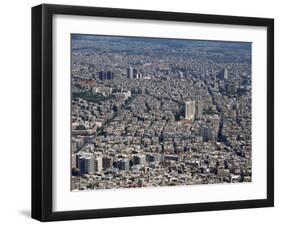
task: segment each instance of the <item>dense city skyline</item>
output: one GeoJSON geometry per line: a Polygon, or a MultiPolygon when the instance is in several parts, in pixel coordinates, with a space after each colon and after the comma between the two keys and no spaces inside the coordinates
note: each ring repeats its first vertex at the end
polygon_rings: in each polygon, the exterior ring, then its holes
{"type": "Polygon", "coordinates": [[[251,159],[251,43],[245,42],[234,42],[133,37],[71,34],[72,62],[71,68],[72,94],[72,147],[71,152],[72,158],[71,175],[72,179],[71,190],[84,190],[184,185],[251,182],[251,159]]]}

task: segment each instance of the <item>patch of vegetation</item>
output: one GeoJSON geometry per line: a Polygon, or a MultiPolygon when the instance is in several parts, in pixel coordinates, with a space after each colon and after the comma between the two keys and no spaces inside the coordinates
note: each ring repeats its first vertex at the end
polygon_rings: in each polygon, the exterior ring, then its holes
{"type": "Polygon", "coordinates": [[[128,98],[125,102],[126,106],[127,105],[131,104],[134,98],[131,96],[129,97],[128,98]]]}
{"type": "Polygon", "coordinates": [[[203,111],[203,115],[204,114],[210,115],[208,114],[212,115],[218,113],[210,107],[208,109],[204,109],[203,111]]]}
{"type": "Polygon", "coordinates": [[[98,94],[94,94],[91,92],[87,91],[85,92],[74,92],[73,94],[73,98],[81,98],[87,101],[91,102],[98,103],[109,100],[114,98],[114,96],[113,95],[107,96],[103,96],[102,94],[96,93],[98,94]]]}
{"type": "Polygon", "coordinates": [[[76,128],[76,130],[85,130],[86,129],[84,125],[78,125],[76,128]]]}

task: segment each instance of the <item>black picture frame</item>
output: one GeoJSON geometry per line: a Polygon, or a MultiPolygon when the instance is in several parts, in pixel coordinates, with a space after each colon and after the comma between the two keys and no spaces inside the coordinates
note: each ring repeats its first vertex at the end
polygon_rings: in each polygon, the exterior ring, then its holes
{"type": "Polygon", "coordinates": [[[126,9],[73,6],[43,4],[32,8],[32,218],[42,221],[50,221],[95,218],[117,217],[141,215],[162,214],[188,212],[218,210],[241,209],[246,208],[269,207],[274,206],[274,19],[230,16],[196,14],[169,12],[136,10],[126,9]],[[90,16],[118,18],[139,19],[189,22],[234,25],[261,26],[267,28],[267,198],[254,200],[217,202],[186,204],[178,204],[122,208],[99,209],[89,210],[79,210],[56,212],[52,210],[52,112],[52,97],[52,17],[56,14],[90,16]]]}

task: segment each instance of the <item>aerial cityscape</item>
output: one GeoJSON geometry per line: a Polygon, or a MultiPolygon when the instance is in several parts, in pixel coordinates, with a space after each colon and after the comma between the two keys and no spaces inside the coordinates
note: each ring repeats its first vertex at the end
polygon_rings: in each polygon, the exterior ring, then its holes
{"type": "Polygon", "coordinates": [[[133,188],[186,185],[240,183],[252,182],[251,111],[251,58],[252,48],[250,42],[238,42],[136,37],[71,34],[71,79],[72,85],[71,116],[71,191],[104,189],[133,188]]]}

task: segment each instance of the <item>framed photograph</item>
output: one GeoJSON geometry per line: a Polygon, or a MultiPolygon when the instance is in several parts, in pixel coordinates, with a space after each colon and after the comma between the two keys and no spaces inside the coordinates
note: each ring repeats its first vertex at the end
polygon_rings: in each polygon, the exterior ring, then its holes
{"type": "Polygon", "coordinates": [[[274,19],[152,11],[43,4],[32,8],[32,217],[41,221],[47,221],[157,214],[264,207],[274,206],[274,19]]]}

